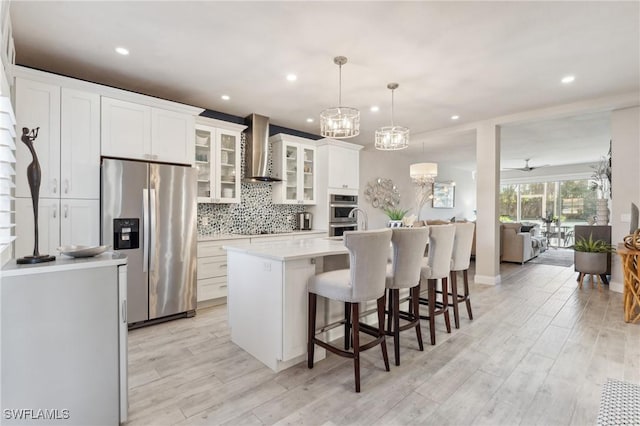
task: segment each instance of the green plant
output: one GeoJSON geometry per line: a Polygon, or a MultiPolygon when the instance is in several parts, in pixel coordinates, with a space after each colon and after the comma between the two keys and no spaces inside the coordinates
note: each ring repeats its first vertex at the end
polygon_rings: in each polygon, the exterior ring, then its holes
{"type": "Polygon", "coordinates": [[[612,245],[602,240],[593,240],[591,233],[588,239],[582,237],[576,240],[576,243],[571,247],[576,251],[580,252],[601,253],[614,253],[616,248],[612,245]]]}
{"type": "Polygon", "coordinates": [[[404,216],[408,213],[409,209],[393,208],[385,208],[384,211],[390,219],[391,220],[402,220],[404,216]]]}

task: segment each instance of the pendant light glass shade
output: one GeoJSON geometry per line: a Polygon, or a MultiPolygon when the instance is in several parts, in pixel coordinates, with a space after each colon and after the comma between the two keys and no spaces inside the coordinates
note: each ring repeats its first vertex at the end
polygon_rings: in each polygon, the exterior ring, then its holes
{"type": "Polygon", "coordinates": [[[408,128],[394,125],[394,90],[400,86],[396,83],[388,83],[387,88],[391,90],[392,96],[391,121],[391,126],[385,126],[376,130],[375,135],[375,148],[379,150],[399,150],[407,148],[409,144],[409,134],[410,132],[408,128]]]}
{"type": "Polygon", "coordinates": [[[334,63],[339,65],[339,106],[325,109],[320,115],[321,135],[328,138],[342,139],[354,137],[359,134],[360,116],[360,112],[355,108],[341,106],[341,67],[347,62],[347,58],[343,56],[334,57],[334,63]]]}

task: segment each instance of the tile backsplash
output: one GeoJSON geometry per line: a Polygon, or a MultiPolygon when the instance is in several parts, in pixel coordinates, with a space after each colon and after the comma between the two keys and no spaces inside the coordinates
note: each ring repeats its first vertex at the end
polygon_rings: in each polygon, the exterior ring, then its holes
{"type": "MultiPolygon", "coordinates": [[[[237,204],[226,204],[198,203],[198,211],[197,226],[199,235],[209,235],[218,233],[251,234],[286,232],[294,230],[296,226],[296,213],[306,210],[304,206],[272,204],[272,186],[277,184],[263,183],[241,183],[241,202],[237,204]]],[[[245,163],[244,156],[246,141],[246,136],[242,132],[241,145],[241,176],[245,175],[245,163]]],[[[269,161],[268,172],[271,173],[273,161],[269,161]]]]}

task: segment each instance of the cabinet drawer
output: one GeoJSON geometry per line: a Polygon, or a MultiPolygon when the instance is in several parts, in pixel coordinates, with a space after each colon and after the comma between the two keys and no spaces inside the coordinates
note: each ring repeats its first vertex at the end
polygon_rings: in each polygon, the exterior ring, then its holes
{"type": "Polygon", "coordinates": [[[197,280],[197,301],[203,301],[227,296],[227,280],[226,276],[213,278],[201,279],[197,280]]]}
{"type": "Polygon", "coordinates": [[[242,244],[251,242],[249,238],[244,239],[240,239],[226,240],[222,240],[199,242],[197,248],[197,254],[198,258],[202,257],[219,256],[226,256],[226,251],[222,247],[225,245],[234,244],[242,244]]]}
{"type": "Polygon", "coordinates": [[[227,274],[227,256],[214,256],[216,257],[200,258],[197,259],[197,276],[198,280],[208,278],[226,276],[227,274]]]}

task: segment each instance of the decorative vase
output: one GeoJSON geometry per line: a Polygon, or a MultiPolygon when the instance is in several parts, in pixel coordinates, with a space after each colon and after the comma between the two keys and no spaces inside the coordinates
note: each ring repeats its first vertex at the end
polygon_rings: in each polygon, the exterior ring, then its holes
{"type": "Polygon", "coordinates": [[[605,198],[598,198],[596,206],[596,225],[608,225],[609,221],[609,217],[608,200],[605,198]]]}
{"type": "Polygon", "coordinates": [[[403,223],[402,220],[389,220],[388,225],[389,228],[397,228],[402,227],[403,223]]]}

